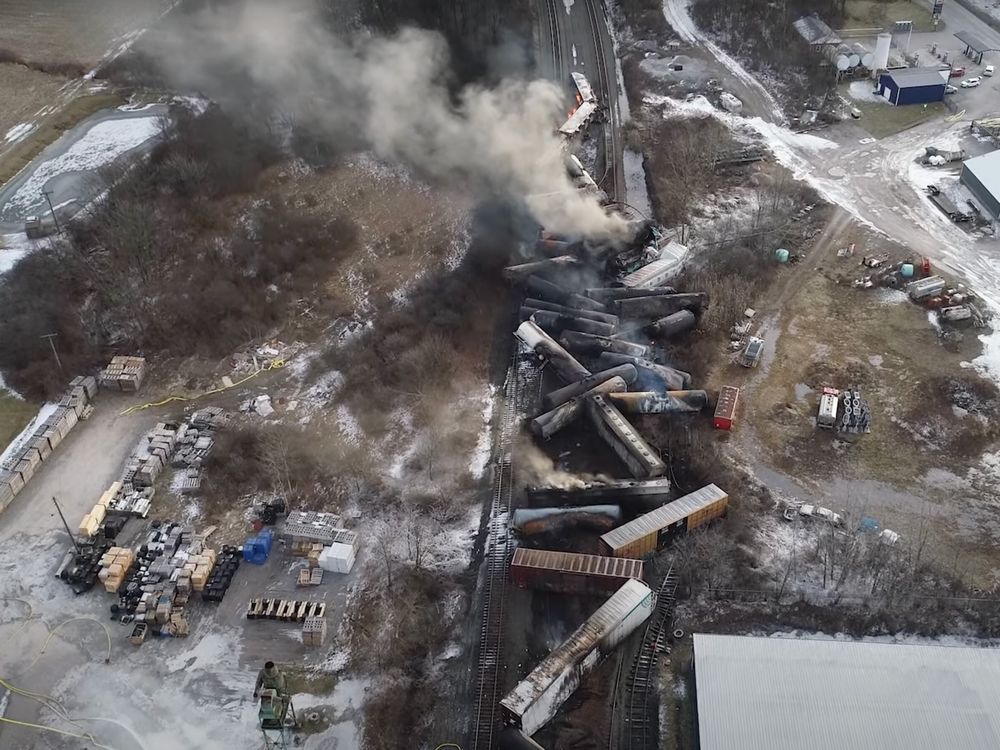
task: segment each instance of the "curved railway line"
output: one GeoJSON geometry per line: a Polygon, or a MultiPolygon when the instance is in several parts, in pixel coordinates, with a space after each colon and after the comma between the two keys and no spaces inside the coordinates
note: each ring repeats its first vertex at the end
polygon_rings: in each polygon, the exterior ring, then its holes
{"type": "Polygon", "coordinates": [[[605,12],[600,0],[584,0],[590,22],[596,54],[599,62],[597,88],[601,92],[608,118],[604,124],[604,139],[605,171],[598,184],[611,197],[612,201],[625,201],[624,189],[620,188],[623,178],[622,167],[619,156],[620,120],[616,98],[611,95],[616,91],[617,83],[612,84],[612,76],[608,69],[608,57],[601,28],[605,18],[605,12]],[[610,176],[610,189],[607,185],[610,176]]]}
{"type": "MultiPolygon", "coordinates": [[[[624,743],[620,746],[627,750],[656,750],[659,746],[659,737],[655,698],[657,691],[657,665],[660,653],[670,653],[666,641],[673,613],[678,580],[671,567],[665,575],[657,592],[657,599],[654,611],[648,622],[629,674],[625,710],[624,743]]],[[[611,736],[615,735],[613,718],[611,736]]]]}

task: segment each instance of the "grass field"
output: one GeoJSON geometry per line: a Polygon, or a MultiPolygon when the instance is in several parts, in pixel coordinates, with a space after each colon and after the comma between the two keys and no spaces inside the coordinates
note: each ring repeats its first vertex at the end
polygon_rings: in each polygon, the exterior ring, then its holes
{"type": "Polygon", "coordinates": [[[881,138],[895,134],[914,126],[931,118],[945,114],[946,110],[942,103],[933,103],[924,105],[893,106],[882,103],[859,101],[852,101],[852,104],[862,111],[862,119],[857,123],[875,138],[881,138]]]}
{"type": "Polygon", "coordinates": [[[913,21],[913,32],[925,32],[934,31],[929,8],[904,0],[894,0],[887,2],[880,0],[847,0],[844,28],[859,28],[884,27],[898,21],[913,21]]]}
{"type": "Polygon", "coordinates": [[[0,152],[6,145],[4,137],[10,129],[35,117],[40,110],[54,102],[65,82],[62,78],[32,70],[21,65],[11,64],[0,64],[0,91],[3,95],[3,105],[0,109],[0,152]]]}
{"type": "Polygon", "coordinates": [[[71,62],[91,67],[122,41],[124,36],[145,27],[173,4],[173,0],[3,0],[0,4],[0,49],[9,50],[29,60],[71,62]]]}
{"type": "Polygon", "coordinates": [[[15,397],[5,390],[0,389],[0,451],[5,449],[12,439],[17,436],[24,427],[38,411],[38,405],[15,397]]]}

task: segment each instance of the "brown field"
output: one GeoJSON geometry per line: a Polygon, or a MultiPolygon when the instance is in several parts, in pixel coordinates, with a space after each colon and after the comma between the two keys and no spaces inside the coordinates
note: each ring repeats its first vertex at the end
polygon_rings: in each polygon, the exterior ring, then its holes
{"type": "Polygon", "coordinates": [[[91,67],[121,43],[123,36],[148,25],[172,4],[171,0],[4,0],[0,5],[0,50],[9,50],[29,60],[71,62],[91,67]]]}
{"type": "Polygon", "coordinates": [[[10,64],[0,64],[0,90],[3,96],[4,105],[0,110],[0,152],[5,148],[4,135],[12,128],[33,118],[40,110],[54,101],[65,81],[58,77],[35,71],[20,65],[10,64]]]}

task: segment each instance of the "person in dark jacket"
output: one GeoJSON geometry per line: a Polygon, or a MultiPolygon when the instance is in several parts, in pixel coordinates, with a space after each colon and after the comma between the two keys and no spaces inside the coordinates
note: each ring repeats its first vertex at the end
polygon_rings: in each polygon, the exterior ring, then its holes
{"type": "Polygon", "coordinates": [[[287,691],[286,678],[283,672],[277,668],[273,661],[268,661],[260,671],[257,676],[253,697],[258,699],[261,689],[272,689],[276,691],[279,696],[287,696],[287,691]]]}

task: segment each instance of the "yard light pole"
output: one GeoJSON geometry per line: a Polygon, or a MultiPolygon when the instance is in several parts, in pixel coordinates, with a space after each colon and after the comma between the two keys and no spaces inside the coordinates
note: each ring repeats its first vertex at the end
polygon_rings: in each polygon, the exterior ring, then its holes
{"type": "Polygon", "coordinates": [[[51,334],[42,335],[40,338],[48,340],[53,354],[59,368],[61,374],[65,377],[65,372],[54,343],[54,339],[59,335],[56,333],[49,333],[51,334]]]}
{"type": "Polygon", "coordinates": [[[53,206],[51,199],[52,191],[50,190],[42,190],[45,197],[50,210],[57,233],[61,233],[61,229],[59,223],[58,218],[53,206]]]}

